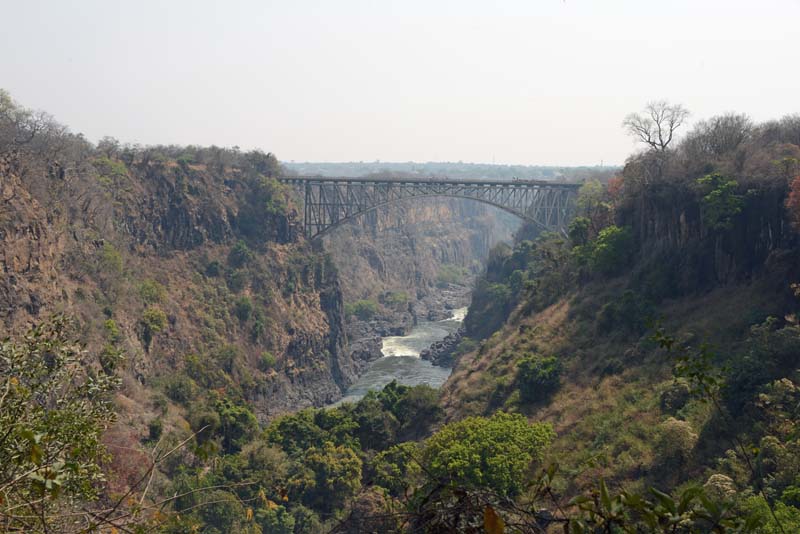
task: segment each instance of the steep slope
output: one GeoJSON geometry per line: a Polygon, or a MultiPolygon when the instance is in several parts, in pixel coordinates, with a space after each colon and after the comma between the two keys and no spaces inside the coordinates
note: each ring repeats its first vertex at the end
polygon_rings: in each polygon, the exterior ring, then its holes
{"type": "MultiPolygon", "coordinates": [[[[60,310],[77,315],[84,327],[84,340],[92,350],[122,350],[126,356],[124,372],[128,378],[121,393],[132,411],[149,413],[150,396],[181,377],[183,388],[198,395],[203,388],[222,388],[251,402],[260,420],[282,411],[334,401],[354,377],[356,367],[344,349],[342,298],[335,271],[327,257],[314,251],[299,236],[286,193],[276,183],[255,170],[232,167],[209,170],[210,165],[182,163],[164,157],[156,162],[137,154],[133,161],[99,155],[66,167],[29,155],[5,155],[0,164],[0,183],[3,194],[0,264],[3,273],[0,308],[6,332],[17,332],[27,324],[60,310]]],[[[277,168],[277,163],[265,156],[264,164],[277,168]]]]}
{"type": "Polygon", "coordinates": [[[551,235],[494,251],[486,274],[479,280],[465,324],[474,349],[463,354],[444,389],[444,405],[450,419],[502,410],[519,411],[536,420],[551,422],[558,435],[549,454],[569,474],[564,487],[570,494],[590,486],[600,477],[633,491],[652,485],[668,490],[725,478],[745,498],[765,486],[777,506],[792,506],[791,492],[800,470],[789,458],[796,451],[797,413],[785,404],[800,383],[800,332],[796,316],[800,307],[795,284],[800,280],[800,247],[785,204],[796,171],[798,146],[787,142],[799,122],[790,118],[754,129],[739,146],[724,153],[707,155],[708,162],[685,156],[698,137],[719,132],[695,131],[675,153],[633,156],[621,177],[602,190],[584,189],[581,204],[585,214],[571,226],[569,241],[551,235]],[[660,179],[642,177],[649,158],[664,158],[660,179]]]}

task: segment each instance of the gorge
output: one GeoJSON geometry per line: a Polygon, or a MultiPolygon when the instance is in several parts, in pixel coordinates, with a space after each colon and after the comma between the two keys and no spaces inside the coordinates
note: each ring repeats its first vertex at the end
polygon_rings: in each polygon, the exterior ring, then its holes
{"type": "MultiPolygon", "coordinates": [[[[294,172],[270,153],[216,147],[123,145],[109,138],[95,145],[63,128],[36,129],[32,144],[0,151],[0,318],[5,339],[0,344],[0,524],[14,532],[37,520],[42,532],[153,529],[169,533],[504,532],[507,524],[526,534],[569,528],[571,532],[592,532],[623,525],[641,533],[655,524],[684,525],[686,532],[779,532],[783,525],[798,525],[798,411],[800,167],[800,118],[792,116],[758,125],[734,118],[698,125],[675,149],[634,153],[624,168],[548,169],[548,177],[577,184],[576,212],[564,232],[548,232],[472,199],[414,198],[368,210],[309,240],[298,216],[303,202],[281,181],[294,172]]],[[[0,122],[0,133],[25,125],[0,122]]]]}

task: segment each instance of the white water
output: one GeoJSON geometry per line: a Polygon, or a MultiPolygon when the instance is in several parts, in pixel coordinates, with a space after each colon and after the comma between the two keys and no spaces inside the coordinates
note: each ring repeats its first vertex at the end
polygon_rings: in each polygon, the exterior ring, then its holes
{"type": "Polygon", "coordinates": [[[467,308],[454,309],[451,318],[435,322],[421,321],[405,336],[393,336],[383,338],[382,349],[383,357],[375,360],[365,372],[347,391],[345,397],[338,402],[354,402],[360,399],[370,390],[379,390],[393,380],[406,385],[426,384],[436,388],[440,387],[451,373],[451,369],[435,366],[419,357],[420,353],[459,328],[466,314],[467,308]]]}

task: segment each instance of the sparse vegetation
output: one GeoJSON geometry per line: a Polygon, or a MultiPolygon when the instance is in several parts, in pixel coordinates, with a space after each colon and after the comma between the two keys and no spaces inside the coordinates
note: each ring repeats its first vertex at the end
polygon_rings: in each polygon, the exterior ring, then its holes
{"type": "Polygon", "coordinates": [[[363,299],[345,305],[345,314],[348,316],[354,316],[363,321],[368,321],[374,318],[378,311],[378,303],[373,300],[363,299]]]}

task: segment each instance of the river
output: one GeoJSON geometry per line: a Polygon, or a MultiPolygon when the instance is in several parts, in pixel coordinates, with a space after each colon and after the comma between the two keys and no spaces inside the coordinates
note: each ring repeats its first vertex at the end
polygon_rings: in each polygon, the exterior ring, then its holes
{"type": "Polygon", "coordinates": [[[439,321],[419,321],[411,330],[408,335],[385,337],[382,341],[382,357],[374,361],[370,366],[347,391],[344,397],[336,403],[355,402],[364,396],[369,390],[379,390],[393,380],[406,385],[426,384],[436,388],[440,387],[451,373],[451,369],[435,366],[430,362],[419,357],[420,353],[431,346],[434,342],[444,339],[447,335],[458,330],[465,316],[467,307],[454,309],[451,318],[439,321]]]}

